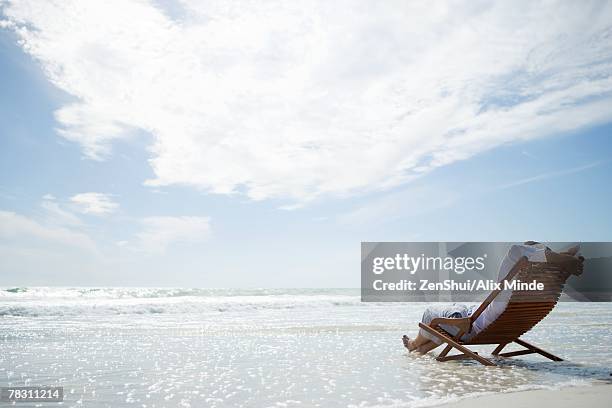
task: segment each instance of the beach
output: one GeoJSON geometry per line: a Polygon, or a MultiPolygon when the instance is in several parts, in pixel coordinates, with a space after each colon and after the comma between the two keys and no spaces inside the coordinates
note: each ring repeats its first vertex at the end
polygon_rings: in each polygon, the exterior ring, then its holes
{"type": "MultiPolygon", "coordinates": [[[[500,367],[486,368],[472,361],[438,363],[432,355],[420,356],[408,353],[401,344],[401,334],[414,335],[426,303],[362,303],[357,289],[281,289],[225,290],[133,288],[4,288],[0,292],[0,386],[39,385],[64,386],[65,407],[378,407],[462,406],[473,401],[475,406],[512,404],[536,398],[586,392],[594,407],[600,406],[597,398],[610,396],[610,387],[594,385],[608,380],[612,363],[609,345],[612,338],[612,306],[607,303],[562,303],[524,338],[566,359],[557,363],[532,355],[496,360],[500,367]]],[[[493,348],[482,346],[476,349],[487,356],[493,348]]]]}
{"type": "Polygon", "coordinates": [[[494,406],[498,408],[517,408],[539,406],[553,406],[559,408],[570,408],[582,406],[586,406],[594,408],[607,407],[610,405],[610,398],[612,395],[612,385],[596,384],[596,385],[584,387],[572,387],[556,390],[552,392],[549,390],[533,390],[529,391],[490,395],[465,399],[455,402],[440,405],[441,408],[456,408],[485,407],[494,406]]]}

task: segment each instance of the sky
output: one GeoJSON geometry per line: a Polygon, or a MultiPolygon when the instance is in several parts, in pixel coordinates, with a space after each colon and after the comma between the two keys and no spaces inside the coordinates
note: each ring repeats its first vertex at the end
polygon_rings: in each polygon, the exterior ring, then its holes
{"type": "Polygon", "coordinates": [[[220,2],[126,0],[98,2],[61,0],[50,2],[0,0],[0,286],[359,287],[361,241],[606,241],[612,240],[612,137],[612,2],[426,2],[312,1],[220,2]]]}

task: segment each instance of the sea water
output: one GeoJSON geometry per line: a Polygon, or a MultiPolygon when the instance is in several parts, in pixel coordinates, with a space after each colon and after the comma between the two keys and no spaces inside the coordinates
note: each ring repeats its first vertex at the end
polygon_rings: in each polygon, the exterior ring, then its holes
{"type": "MultiPolygon", "coordinates": [[[[435,362],[434,356],[418,356],[407,352],[400,341],[403,334],[414,336],[426,303],[361,303],[358,290],[347,289],[285,290],[267,289],[245,290],[162,289],[150,288],[0,288],[0,386],[37,385],[64,386],[64,407],[408,407],[429,406],[475,395],[536,388],[551,388],[587,384],[609,379],[612,365],[612,303],[562,303],[524,339],[564,358],[564,362],[553,362],[536,355],[496,360],[501,367],[486,368],[472,361],[435,362]]],[[[480,346],[476,350],[487,357],[494,346],[480,346]]]]}

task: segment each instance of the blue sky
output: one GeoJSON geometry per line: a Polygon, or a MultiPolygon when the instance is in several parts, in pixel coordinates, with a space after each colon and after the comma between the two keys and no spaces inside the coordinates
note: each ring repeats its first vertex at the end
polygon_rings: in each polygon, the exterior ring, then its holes
{"type": "Polygon", "coordinates": [[[488,6],[468,8],[460,21],[448,10],[424,10],[427,22],[418,36],[404,39],[401,16],[409,17],[415,11],[384,6],[371,17],[357,6],[340,27],[341,10],[311,5],[308,11],[286,6],[268,13],[233,12],[213,6],[204,12],[185,3],[178,9],[147,2],[126,2],[125,20],[113,21],[114,30],[90,23],[113,7],[90,11],[81,5],[60,2],[42,11],[3,1],[0,47],[0,271],[3,285],[154,285],[220,287],[358,287],[360,241],[523,241],[610,241],[612,190],[612,54],[610,6],[595,2],[578,7],[556,4],[549,22],[547,9],[524,13],[488,6]],[[173,40],[176,30],[183,30],[176,48],[159,45],[173,40]],[[144,26],[133,28],[129,18],[138,15],[144,26]],[[235,34],[238,22],[247,34],[235,34]]]}

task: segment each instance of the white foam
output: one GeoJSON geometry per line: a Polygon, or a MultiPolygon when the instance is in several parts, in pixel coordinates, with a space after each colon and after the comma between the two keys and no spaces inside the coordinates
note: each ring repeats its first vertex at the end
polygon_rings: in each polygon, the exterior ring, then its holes
{"type": "Polygon", "coordinates": [[[305,294],[267,294],[273,290],[230,290],[178,289],[156,288],[97,288],[93,289],[75,288],[29,288],[21,291],[0,290],[0,316],[55,316],[136,314],[183,313],[194,313],[210,311],[220,312],[242,310],[313,308],[347,306],[365,306],[358,295],[317,293],[312,291],[305,294]]]}

